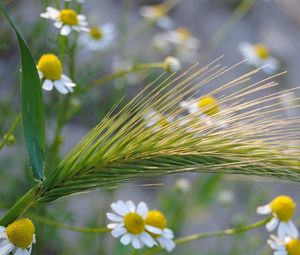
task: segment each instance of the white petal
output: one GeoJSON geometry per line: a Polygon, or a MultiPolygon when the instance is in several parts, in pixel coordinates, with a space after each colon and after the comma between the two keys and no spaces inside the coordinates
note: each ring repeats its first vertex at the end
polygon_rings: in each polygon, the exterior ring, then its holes
{"type": "Polygon", "coordinates": [[[119,201],[115,203],[113,203],[112,202],[111,207],[114,212],[122,216],[123,216],[128,213],[129,213],[129,211],[127,207],[123,201],[119,201]]]}
{"type": "Polygon", "coordinates": [[[290,221],[286,224],[288,224],[288,232],[289,236],[295,239],[297,239],[299,235],[298,231],[295,225],[292,221],[290,221]]]}
{"type": "Polygon", "coordinates": [[[61,93],[63,94],[67,94],[69,92],[64,85],[64,83],[60,80],[58,81],[54,81],[54,85],[57,90],[61,93]]]}
{"type": "Polygon", "coordinates": [[[23,255],[23,249],[21,248],[17,248],[15,252],[14,251],[14,255],[23,255]]]}
{"type": "Polygon", "coordinates": [[[123,220],[124,219],[120,216],[118,216],[112,213],[106,213],[107,218],[112,221],[115,222],[122,222],[123,220]]]}
{"type": "Polygon", "coordinates": [[[275,250],[274,255],[288,255],[287,251],[276,251],[275,250]]]}
{"type": "Polygon", "coordinates": [[[266,229],[270,232],[274,230],[278,225],[279,222],[278,218],[274,217],[266,224],[266,229]]]}
{"type": "Polygon", "coordinates": [[[14,245],[8,241],[9,242],[2,242],[0,248],[0,255],[7,255],[14,249],[14,245]]]}
{"type": "Polygon", "coordinates": [[[280,240],[284,240],[285,237],[288,236],[288,224],[285,222],[281,222],[279,223],[278,232],[278,237],[280,240]]]}
{"type": "Polygon", "coordinates": [[[68,82],[72,82],[72,81],[67,75],[63,74],[62,73],[61,77],[64,81],[68,82]]]}
{"type": "Polygon", "coordinates": [[[127,231],[124,227],[116,228],[118,227],[114,228],[111,232],[112,236],[116,238],[126,233],[127,231]]]}
{"type": "Polygon", "coordinates": [[[163,228],[163,233],[162,234],[165,238],[172,239],[174,238],[174,235],[172,230],[167,228],[165,228],[164,230],[163,228]]]}
{"type": "Polygon", "coordinates": [[[127,207],[130,212],[135,212],[136,206],[135,208],[135,204],[131,201],[130,200],[126,202],[127,207]]]}
{"type": "Polygon", "coordinates": [[[71,27],[68,25],[63,25],[63,27],[61,29],[60,34],[66,36],[68,36],[69,35],[71,31],[71,27]]]}
{"type": "Polygon", "coordinates": [[[132,235],[129,233],[127,233],[123,235],[120,240],[123,245],[128,245],[132,240],[132,235]]]}
{"type": "Polygon", "coordinates": [[[137,211],[137,213],[141,215],[143,218],[146,218],[146,216],[148,212],[148,208],[146,204],[147,203],[141,202],[138,204],[137,211]]]}
{"type": "Polygon", "coordinates": [[[144,232],[139,235],[141,236],[139,236],[143,243],[147,246],[151,248],[152,247],[156,244],[154,240],[148,233],[144,232]]]}
{"type": "Polygon", "coordinates": [[[141,249],[143,246],[142,242],[141,242],[137,236],[133,236],[132,239],[132,244],[135,249],[141,249]]]}
{"type": "Polygon", "coordinates": [[[42,87],[44,90],[51,91],[53,88],[53,82],[50,80],[46,79],[43,83],[42,87]]]}
{"type": "Polygon", "coordinates": [[[152,233],[153,234],[160,234],[158,235],[162,234],[162,230],[158,228],[148,225],[145,225],[145,229],[152,233]]]}
{"type": "Polygon", "coordinates": [[[54,21],[54,25],[55,27],[60,29],[61,27],[62,29],[63,23],[59,21],[56,21],[55,23],[54,21]]]}
{"type": "Polygon", "coordinates": [[[38,70],[38,74],[40,79],[42,79],[44,77],[42,72],[38,70]]]}
{"type": "Polygon", "coordinates": [[[271,213],[272,211],[272,210],[269,204],[266,205],[257,207],[257,211],[256,209],[257,214],[266,215],[271,213]]]}

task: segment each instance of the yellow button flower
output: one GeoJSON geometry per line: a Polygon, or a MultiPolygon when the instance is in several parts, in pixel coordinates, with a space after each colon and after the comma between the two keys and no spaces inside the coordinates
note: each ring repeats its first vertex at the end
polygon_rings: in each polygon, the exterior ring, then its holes
{"type": "Polygon", "coordinates": [[[113,213],[107,213],[107,218],[113,222],[106,226],[113,231],[111,231],[112,236],[116,238],[121,237],[120,241],[122,244],[127,245],[131,243],[135,249],[141,249],[145,245],[149,247],[153,247],[156,243],[152,236],[148,232],[154,233],[151,231],[156,230],[155,234],[156,233],[160,234],[162,232],[160,230],[153,227],[149,226],[145,223],[145,219],[148,212],[148,207],[144,202],[140,202],[136,208],[135,204],[131,201],[126,202],[122,201],[117,201],[119,202],[112,203],[111,206],[113,213]]]}
{"type": "Polygon", "coordinates": [[[282,241],[286,237],[298,238],[298,231],[295,225],[292,220],[291,220],[294,214],[296,206],[295,202],[289,196],[285,196],[281,195],[272,200],[271,202],[266,205],[257,207],[257,213],[262,215],[273,214],[274,217],[269,221],[266,225],[267,230],[271,232],[278,227],[278,236],[282,241]]]}
{"type": "Polygon", "coordinates": [[[77,86],[76,85],[76,84],[72,82],[70,78],[62,73],[62,65],[59,59],[53,54],[46,54],[42,55],[38,62],[37,67],[40,78],[41,79],[43,80],[42,87],[45,90],[50,91],[55,87],[60,93],[65,94],[70,93],[68,92],[73,92],[73,87],[77,86]]]}
{"type": "Polygon", "coordinates": [[[165,249],[169,252],[171,252],[175,247],[175,243],[173,240],[174,236],[172,230],[166,228],[167,224],[167,221],[163,213],[157,210],[152,210],[147,213],[147,215],[145,221],[146,224],[162,230],[162,234],[155,234],[151,233],[152,237],[154,237],[156,241],[157,240],[161,247],[165,249]]]}
{"type": "Polygon", "coordinates": [[[74,30],[78,32],[85,31],[85,32],[89,32],[87,21],[85,16],[77,13],[75,10],[71,9],[66,9],[58,10],[52,7],[47,7],[45,13],[41,13],[40,17],[47,19],[53,20],[54,22],[55,28],[56,26],[60,30],[60,34],[64,36],[66,36],[70,35],[71,31],[74,30]]]}
{"type": "Polygon", "coordinates": [[[31,220],[26,218],[22,218],[24,219],[19,219],[13,222],[6,227],[0,227],[0,239],[3,239],[0,243],[0,254],[7,255],[11,253],[16,254],[26,254],[30,255],[33,243],[35,243],[35,228],[31,220]]]}

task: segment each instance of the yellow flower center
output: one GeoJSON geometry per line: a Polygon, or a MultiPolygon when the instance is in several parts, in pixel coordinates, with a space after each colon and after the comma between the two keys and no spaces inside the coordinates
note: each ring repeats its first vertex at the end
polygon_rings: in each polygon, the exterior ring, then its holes
{"type": "Polygon", "coordinates": [[[220,110],[220,108],[215,98],[211,96],[205,96],[200,99],[198,103],[199,108],[201,109],[203,113],[209,116],[211,116],[218,113],[220,110]]]}
{"type": "Polygon", "coordinates": [[[144,226],[145,224],[143,218],[139,214],[131,212],[124,216],[124,223],[125,227],[129,233],[135,234],[139,234],[143,232],[144,230],[144,226]]]}
{"type": "Polygon", "coordinates": [[[165,16],[166,12],[166,10],[164,6],[162,5],[158,5],[160,4],[152,6],[153,13],[154,13],[156,17],[160,17],[165,16]]]}
{"type": "Polygon", "coordinates": [[[268,58],[270,55],[268,48],[265,45],[261,44],[256,44],[254,47],[256,54],[259,58],[264,59],[268,58]]]}
{"type": "Polygon", "coordinates": [[[28,218],[24,218],[15,221],[7,226],[6,231],[7,236],[8,238],[16,247],[24,249],[31,245],[32,243],[35,230],[35,228],[31,220],[27,219],[28,218]]]}
{"type": "Polygon", "coordinates": [[[191,35],[190,31],[186,28],[182,27],[180,28],[179,28],[176,30],[180,38],[180,39],[185,40],[187,40],[191,35]]]}
{"type": "Polygon", "coordinates": [[[285,221],[285,222],[289,221],[292,217],[295,211],[296,205],[295,203],[290,197],[286,196],[279,196],[270,202],[270,204],[273,214],[274,212],[280,221],[285,221]]]}
{"type": "Polygon", "coordinates": [[[287,250],[289,255],[299,255],[300,253],[300,240],[291,240],[290,242],[286,244],[286,250],[287,250]]]}
{"type": "Polygon", "coordinates": [[[45,78],[51,80],[58,80],[61,78],[62,70],[62,65],[59,59],[53,54],[44,54],[40,59],[37,66],[38,70],[42,72],[45,78]]]}
{"type": "Polygon", "coordinates": [[[103,35],[102,31],[98,28],[96,27],[94,27],[90,29],[90,35],[93,39],[97,40],[101,40],[103,36],[103,35]]]}
{"type": "MultiPolygon", "coordinates": [[[[148,212],[145,220],[145,224],[161,229],[164,229],[166,227],[167,223],[167,221],[164,215],[160,211],[156,210],[152,210],[148,212]]],[[[150,234],[154,237],[156,237],[160,235],[150,234]]]]}
{"type": "Polygon", "coordinates": [[[78,19],[77,14],[74,10],[70,9],[63,9],[62,11],[61,9],[59,16],[59,20],[65,24],[72,26],[77,25],[78,25],[78,19]]]}

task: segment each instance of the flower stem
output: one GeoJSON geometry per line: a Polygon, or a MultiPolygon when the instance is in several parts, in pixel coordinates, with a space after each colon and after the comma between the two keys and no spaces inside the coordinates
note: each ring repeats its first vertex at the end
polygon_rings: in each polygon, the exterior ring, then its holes
{"type": "Polygon", "coordinates": [[[203,56],[202,55],[202,60],[206,60],[206,58],[210,56],[212,51],[218,46],[234,26],[240,20],[249,12],[254,5],[256,1],[257,0],[243,0],[236,8],[233,13],[225,23],[221,26],[210,40],[203,56]]]}
{"type": "MultiPolygon", "coordinates": [[[[213,237],[218,237],[223,236],[234,235],[242,233],[247,232],[256,228],[258,228],[264,225],[269,222],[272,218],[272,216],[269,217],[263,220],[244,226],[241,227],[228,229],[220,231],[209,232],[205,233],[199,233],[180,238],[175,240],[175,243],[178,245],[185,244],[196,240],[213,237]]],[[[145,252],[144,255],[151,255],[156,253],[162,251],[162,249],[158,247],[153,249],[152,249],[145,252]]]]}
{"type": "Polygon", "coordinates": [[[164,67],[164,63],[146,63],[144,64],[139,64],[135,65],[130,68],[126,70],[122,70],[107,76],[105,76],[101,78],[94,81],[90,86],[90,88],[91,88],[102,85],[108,82],[113,80],[124,76],[128,74],[140,71],[151,69],[160,69],[164,67]]]}
{"type": "Polygon", "coordinates": [[[49,225],[55,227],[65,229],[76,232],[89,233],[103,233],[110,232],[111,230],[107,228],[88,228],[72,226],[60,223],[38,215],[32,213],[28,213],[28,216],[34,220],[35,220],[43,224],[49,225]]]}
{"type": "Polygon", "coordinates": [[[4,147],[7,142],[9,138],[9,137],[12,133],[19,123],[21,119],[21,114],[18,114],[18,115],[15,119],[13,123],[6,134],[5,135],[3,139],[0,144],[0,150],[4,147]]]}

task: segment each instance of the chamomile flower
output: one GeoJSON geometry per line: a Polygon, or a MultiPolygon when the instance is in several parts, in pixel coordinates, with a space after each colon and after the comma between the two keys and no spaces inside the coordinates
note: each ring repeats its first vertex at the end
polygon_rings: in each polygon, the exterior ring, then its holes
{"type": "Polygon", "coordinates": [[[100,26],[91,27],[89,33],[85,33],[81,35],[80,39],[80,43],[85,46],[87,46],[90,50],[97,51],[103,51],[111,47],[114,43],[116,36],[116,29],[114,24],[110,23],[107,23],[100,26]]]}
{"type": "Polygon", "coordinates": [[[266,205],[257,207],[257,213],[262,215],[273,214],[273,218],[266,224],[266,229],[270,232],[274,230],[278,227],[278,236],[280,240],[284,240],[284,238],[288,236],[294,238],[298,238],[298,231],[292,220],[291,220],[294,214],[296,206],[295,202],[288,196],[283,196],[281,195],[272,200],[271,202],[266,205]]]}
{"type": "Polygon", "coordinates": [[[180,106],[188,111],[189,113],[194,114],[209,116],[211,117],[220,112],[220,107],[216,100],[213,96],[207,95],[203,97],[202,97],[199,99],[193,99],[185,101],[180,102],[180,106]]]}
{"type": "Polygon", "coordinates": [[[131,243],[135,249],[141,249],[145,245],[149,247],[153,247],[157,243],[154,239],[149,233],[162,235],[162,230],[156,227],[148,225],[145,221],[146,217],[148,213],[148,207],[144,202],[140,202],[136,208],[135,204],[131,201],[126,202],[122,201],[119,201],[111,204],[111,207],[114,212],[112,213],[107,213],[107,218],[113,222],[107,225],[108,228],[113,230],[111,232],[112,236],[116,238],[121,237],[120,241],[122,244],[127,245],[131,243]]]}
{"type": "Polygon", "coordinates": [[[239,46],[239,50],[242,55],[248,60],[246,63],[253,66],[260,68],[262,68],[265,73],[267,74],[271,74],[275,72],[279,69],[279,64],[278,60],[271,56],[269,50],[267,46],[263,44],[254,44],[254,45],[248,42],[241,42],[239,46]]]}
{"type": "Polygon", "coordinates": [[[155,132],[169,125],[174,119],[172,116],[166,116],[160,113],[153,109],[152,109],[150,110],[144,114],[144,119],[146,123],[146,127],[151,128],[149,127],[153,127],[155,132]]]}
{"type": "Polygon", "coordinates": [[[167,15],[168,10],[166,8],[163,4],[157,4],[159,5],[146,6],[142,6],[139,11],[141,16],[145,19],[151,21],[149,22],[155,21],[158,27],[159,27],[162,29],[170,29],[174,27],[174,21],[168,16],[167,15]]]}
{"type": "Polygon", "coordinates": [[[179,71],[181,68],[181,64],[179,60],[177,58],[169,56],[170,57],[166,57],[163,63],[164,65],[164,70],[168,72],[173,73],[179,71]]]}
{"type": "Polygon", "coordinates": [[[54,21],[54,26],[60,29],[60,34],[64,36],[66,36],[70,35],[71,31],[74,30],[78,32],[84,31],[87,32],[89,31],[87,24],[86,18],[83,14],[78,14],[75,10],[71,9],[66,9],[58,10],[52,7],[46,7],[46,12],[41,14],[41,17],[46,19],[50,19],[54,21]]]}
{"type": "Polygon", "coordinates": [[[17,255],[30,255],[32,248],[32,244],[35,243],[35,228],[31,220],[26,218],[22,218],[24,219],[19,219],[9,224],[6,228],[2,226],[0,228],[0,255],[7,255],[11,253],[17,255]]]}
{"type": "Polygon", "coordinates": [[[194,37],[191,33],[187,28],[182,27],[175,30],[171,30],[161,33],[160,33],[153,37],[152,43],[155,49],[162,53],[166,54],[170,54],[171,52],[175,52],[176,57],[183,61],[190,62],[196,60],[197,56],[197,52],[200,46],[200,42],[198,38],[194,37]]]}
{"type": "Polygon", "coordinates": [[[159,229],[161,229],[162,233],[160,234],[151,234],[153,238],[155,238],[161,247],[169,252],[170,252],[175,248],[174,235],[172,230],[168,228],[166,228],[167,225],[167,221],[163,213],[157,210],[150,210],[147,214],[145,221],[146,224],[155,227],[159,229]]]}
{"type": "Polygon", "coordinates": [[[271,237],[268,241],[268,243],[270,246],[274,251],[274,255],[299,255],[300,253],[300,240],[298,239],[294,239],[290,237],[285,238],[283,242],[283,240],[281,240],[275,236],[271,236],[271,237]]]}
{"type": "Polygon", "coordinates": [[[68,92],[73,92],[73,88],[77,85],[72,82],[70,78],[62,73],[62,65],[59,59],[53,54],[45,54],[43,55],[42,55],[38,62],[37,67],[40,78],[41,79],[43,80],[42,88],[45,90],[50,91],[55,87],[60,93],[65,94],[70,93],[68,92]]]}

